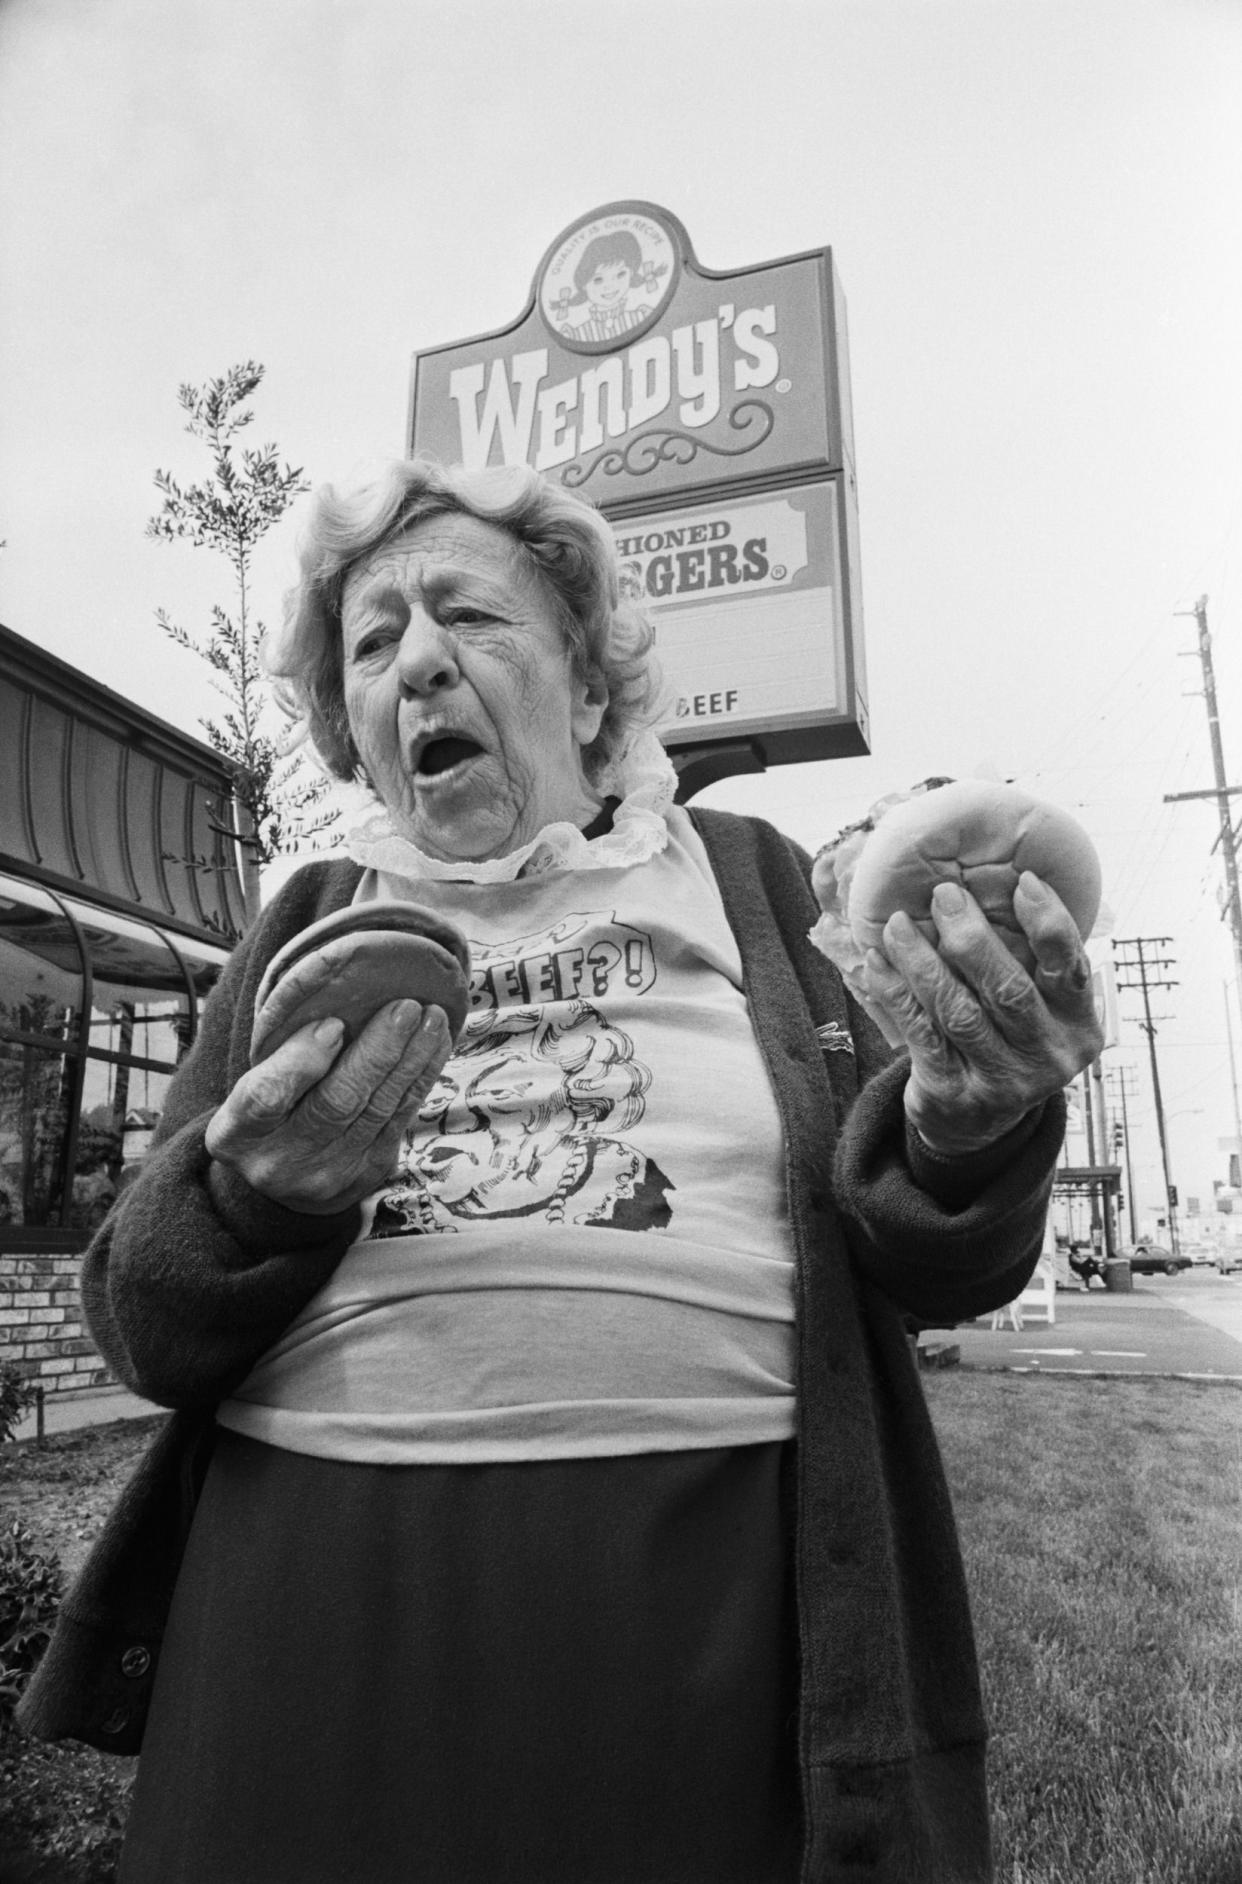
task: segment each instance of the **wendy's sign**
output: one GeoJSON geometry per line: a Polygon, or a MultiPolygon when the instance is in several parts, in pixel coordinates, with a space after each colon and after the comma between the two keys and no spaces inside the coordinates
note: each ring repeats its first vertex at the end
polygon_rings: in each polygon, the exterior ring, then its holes
{"type": "Polygon", "coordinates": [[[678,219],[654,205],[628,202],[592,211],[557,238],[540,264],[526,309],[512,325],[497,333],[417,354],[414,361],[409,450],[471,467],[525,461],[589,496],[611,513],[620,503],[642,504],[735,481],[839,470],[851,463],[843,307],[829,249],[724,274],[700,268],[678,219]]]}
{"type": "Polygon", "coordinates": [[[664,730],[670,749],[722,740],[748,743],[748,765],[867,752],[856,550],[857,526],[844,302],[829,248],[732,271],[703,269],[678,218],[654,204],[626,200],[591,211],[565,229],[545,252],[521,316],[498,332],[415,354],[407,442],[410,453],[473,467],[525,462],[593,500],[608,516],[621,541],[627,581],[640,584],[659,626],[661,655],[679,690],[678,720],[664,730]],[[732,502],[744,496],[773,500],[755,509],[732,502]]]}

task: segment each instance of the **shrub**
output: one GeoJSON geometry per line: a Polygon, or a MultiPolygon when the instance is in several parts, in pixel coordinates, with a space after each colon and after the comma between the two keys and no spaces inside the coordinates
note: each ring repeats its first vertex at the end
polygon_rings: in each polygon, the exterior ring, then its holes
{"type": "Polygon", "coordinates": [[[63,1575],[57,1554],[38,1550],[27,1527],[18,1519],[0,1534],[0,1882],[10,1884],[114,1884],[137,1761],[119,1761],[84,1747],[42,1744],[23,1735],[13,1721],[14,1708],[47,1645],[61,1596],[63,1575]]]}
{"type": "Polygon", "coordinates": [[[0,1443],[10,1441],[16,1427],[29,1407],[35,1402],[37,1387],[35,1382],[24,1375],[14,1363],[7,1361],[0,1362],[0,1443]]]}
{"type": "Polygon", "coordinates": [[[56,1553],[46,1555],[35,1548],[30,1532],[21,1520],[15,1520],[0,1537],[0,1727],[10,1724],[14,1708],[49,1641],[63,1588],[63,1573],[56,1553]]]}
{"type": "Polygon", "coordinates": [[[72,1743],[45,1744],[32,1740],[13,1728],[0,1730],[0,1879],[13,1884],[114,1884],[137,1762],[133,1759],[121,1760],[72,1743]]]}

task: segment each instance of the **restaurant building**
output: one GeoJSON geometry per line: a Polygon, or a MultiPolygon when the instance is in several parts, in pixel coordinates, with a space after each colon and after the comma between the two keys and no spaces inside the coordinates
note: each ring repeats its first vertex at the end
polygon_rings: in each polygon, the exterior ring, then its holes
{"type": "Polygon", "coordinates": [[[228,769],[215,752],[0,625],[0,1358],[17,1362],[49,1392],[103,1385],[110,1377],[81,1327],[77,1283],[80,1253],[147,1148],[174,1069],[193,1039],[205,999],[243,928],[256,893],[238,841],[228,769]]]}

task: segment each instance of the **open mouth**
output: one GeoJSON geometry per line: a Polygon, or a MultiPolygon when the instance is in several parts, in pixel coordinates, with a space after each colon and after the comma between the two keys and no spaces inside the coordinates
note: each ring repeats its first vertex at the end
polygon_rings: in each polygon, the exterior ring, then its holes
{"type": "Polygon", "coordinates": [[[475,740],[455,735],[443,735],[430,740],[419,754],[417,772],[421,779],[439,778],[482,752],[483,748],[475,740]]]}

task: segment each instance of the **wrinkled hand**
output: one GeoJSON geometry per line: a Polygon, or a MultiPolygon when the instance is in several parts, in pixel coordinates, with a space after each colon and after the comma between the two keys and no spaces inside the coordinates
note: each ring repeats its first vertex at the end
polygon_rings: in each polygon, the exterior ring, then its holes
{"type": "Polygon", "coordinates": [[[934,948],[903,912],[890,917],[883,934],[883,951],[868,950],[863,974],[867,995],[890,1015],[910,1053],[911,1071],[905,1094],[906,1114],[930,1148],[949,1155],[978,1150],[1009,1132],[1027,1112],[1067,1085],[1099,1052],[1104,1042],[1094,1009],[1089,965],[1075,923],[1056,893],[1030,872],[1023,872],[1014,896],[1014,913],[1031,946],[1036,965],[1028,974],[991,928],[974,897],[954,885],[940,884],[931,905],[940,943],[934,948]]]}
{"type": "Polygon", "coordinates": [[[363,1199],[392,1173],[406,1126],[436,1079],[452,1048],[449,1027],[441,1009],[402,999],[379,1010],[345,1052],[339,1052],[344,1027],[333,1018],[302,1029],[240,1079],[209,1125],[205,1143],[212,1158],[239,1173],[256,1191],[292,1209],[315,1215],[331,1214],[363,1199]]]}

